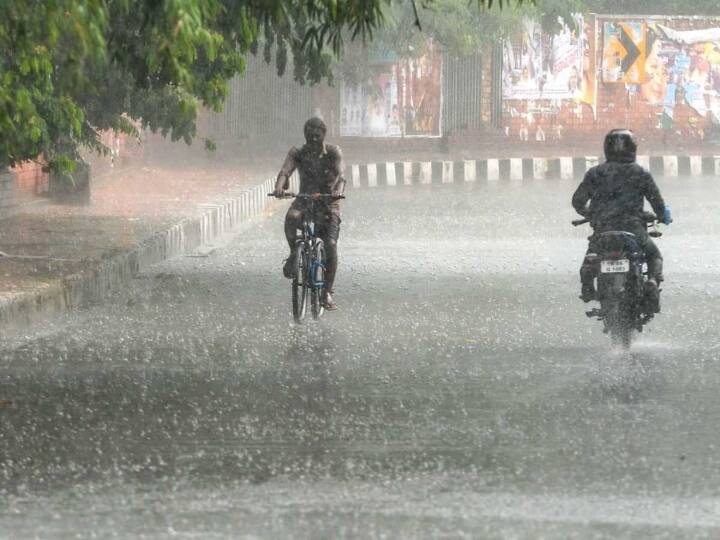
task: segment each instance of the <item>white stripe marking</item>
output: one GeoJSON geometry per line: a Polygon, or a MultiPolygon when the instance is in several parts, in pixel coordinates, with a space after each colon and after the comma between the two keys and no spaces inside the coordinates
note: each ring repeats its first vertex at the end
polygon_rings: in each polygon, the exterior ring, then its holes
{"type": "Polygon", "coordinates": [[[487,181],[495,181],[499,180],[499,159],[487,159],[487,181]]]}
{"type": "Polygon", "coordinates": [[[701,156],[689,156],[690,164],[690,176],[700,176],[702,173],[702,160],[701,156]]]}
{"type": "Polygon", "coordinates": [[[406,185],[411,185],[412,183],[412,162],[403,162],[403,183],[406,185]]]}
{"type": "Polygon", "coordinates": [[[420,177],[420,184],[432,184],[432,166],[431,162],[422,162],[420,166],[421,166],[420,177]]]}
{"type": "Polygon", "coordinates": [[[523,165],[522,158],[510,158],[510,181],[522,181],[523,177],[523,165]]]}
{"type": "Polygon", "coordinates": [[[464,182],[476,182],[477,177],[476,174],[476,160],[464,160],[464,182]]]}
{"type": "Polygon", "coordinates": [[[573,159],[570,157],[560,157],[560,180],[573,180],[573,159]]]}
{"type": "Polygon", "coordinates": [[[395,162],[385,162],[386,172],[386,184],[389,186],[396,186],[397,183],[396,178],[395,162]]]}
{"type": "Polygon", "coordinates": [[[374,163],[369,163],[367,165],[368,187],[377,187],[377,165],[374,163]]]}

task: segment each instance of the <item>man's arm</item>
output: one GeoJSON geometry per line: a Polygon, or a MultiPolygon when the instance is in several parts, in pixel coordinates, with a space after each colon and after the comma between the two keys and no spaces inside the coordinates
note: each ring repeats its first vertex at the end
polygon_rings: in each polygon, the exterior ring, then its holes
{"type": "Polygon", "coordinates": [[[342,196],[344,193],[346,182],[342,174],[344,168],[343,155],[340,147],[336,146],[334,148],[335,154],[335,158],[333,166],[336,178],[331,188],[331,194],[336,197],[342,196]]]}
{"type": "Polygon", "coordinates": [[[644,184],[645,188],[644,195],[647,199],[657,217],[662,221],[665,213],[665,203],[663,198],[660,193],[659,189],[652,175],[648,172],[646,175],[644,184]]]}
{"type": "Polygon", "coordinates": [[[297,156],[298,150],[294,147],[292,147],[289,152],[277,176],[274,192],[275,196],[282,196],[285,190],[289,189],[289,178],[297,167],[297,156]]]}
{"type": "Polygon", "coordinates": [[[572,205],[576,212],[584,217],[588,217],[589,212],[588,203],[592,197],[591,181],[592,177],[592,169],[585,174],[585,175],[582,181],[574,193],[572,199],[572,205]]]}
{"type": "Polygon", "coordinates": [[[346,181],[344,177],[338,175],[337,179],[333,185],[331,191],[332,196],[337,197],[343,196],[346,185],[346,181]]]}

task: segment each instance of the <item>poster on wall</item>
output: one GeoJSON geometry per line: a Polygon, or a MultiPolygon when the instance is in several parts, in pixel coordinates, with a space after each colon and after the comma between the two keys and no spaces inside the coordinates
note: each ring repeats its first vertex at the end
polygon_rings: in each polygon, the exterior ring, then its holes
{"type": "Polygon", "coordinates": [[[700,117],[709,117],[715,124],[720,123],[720,27],[697,30],[679,31],[657,24],[648,29],[648,51],[645,82],[640,87],[641,96],[650,103],[656,104],[662,103],[665,116],[672,122],[674,108],[679,103],[688,104],[700,117]]]}
{"type": "Polygon", "coordinates": [[[353,85],[345,83],[341,84],[340,99],[340,136],[381,137],[415,136],[424,137],[439,137],[441,133],[442,87],[442,56],[430,43],[427,53],[419,58],[401,59],[391,64],[378,64],[371,67],[372,76],[362,84],[353,85]]]}
{"type": "Polygon", "coordinates": [[[571,98],[581,100],[583,96],[582,84],[587,46],[583,18],[578,14],[574,19],[574,29],[564,23],[560,32],[553,35],[542,34],[539,22],[529,19],[523,20],[523,30],[519,40],[503,42],[503,98],[507,100],[515,99],[524,100],[550,98],[571,98]]]}
{"type": "Polygon", "coordinates": [[[386,68],[375,68],[372,78],[364,84],[353,85],[344,83],[341,85],[340,136],[387,137],[400,135],[400,119],[398,111],[397,80],[397,66],[390,66],[386,68]]]}
{"type": "Polygon", "coordinates": [[[644,79],[646,56],[646,26],[644,22],[631,22],[605,21],[603,27],[602,81],[608,83],[640,84],[644,79]]]}
{"type": "Polygon", "coordinates": [[[399,83],[398,92],[398,104],[401,114],[402,131],[405,136],[439,137],[441,133],[442,87],[442,55],[431,42],[425,55],[418,58],[401,60],[398,66],[399,83]]]}
{"type": "Polygon", "coordinates": [[[581,26],[583,29],[582,35],[583,41],[583,51],[581,81],[580,89],[581,93],[579,100],[580,101],[592,107],[594,116],[597,116],[596,105],[597,81],[595,73],[596,59],[595,31],[592,24],[588,21],[584,20],[580,17],[581,26]]]}
{"type": "Polygon", "coordinates": [[[362,120],[364,113],[365,102],[361,85],[341,84],[341,96],[340,100],[341,104],[340,117],[340,136],[356,136],[362,134],[362,120]]]}

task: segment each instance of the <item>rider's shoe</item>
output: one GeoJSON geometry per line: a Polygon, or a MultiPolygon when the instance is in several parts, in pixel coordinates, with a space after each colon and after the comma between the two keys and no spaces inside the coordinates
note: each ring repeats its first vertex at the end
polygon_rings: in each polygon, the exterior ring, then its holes
{"type": "Polygon", "coordinates": [[[324,294],[323,301],[323,305],[324,309],[330,311],[335,310],[337,309],[337,305],[334,301],[330,292],[326,291],[324,294]]]}
{"type": "Polygon", "coordinates": [[[294,252],[285,260],[283,268],[283,276],[291,280],[294,276],[295,272],[295,256],[294,252]]]}
{"type": "Polygon", "coordinates": [[[595,300],[596,296],[596,292],[593,284],[589,283],[585,284],[586,283],[582,284],[580,299],[584,302],[587,303],[593,300],[595,300]]]}
{"type": "Polygon", "coordinates": [[[660,307],[659,288],[656,280],[651,278],[646,281],[644,285],[644,292],[645,302],[649,313],[660,313],[660,307]]]}

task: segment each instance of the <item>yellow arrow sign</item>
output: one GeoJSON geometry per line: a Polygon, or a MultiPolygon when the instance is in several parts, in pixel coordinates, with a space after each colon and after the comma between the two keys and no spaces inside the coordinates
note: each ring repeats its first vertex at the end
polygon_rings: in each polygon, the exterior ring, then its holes
{"type": "Polygon", "coordinates": [[[645,82],[646,36],[646,23],[634,22],[605,22],[603,30],[604,45],[603,50],[603,62],[602,73],[604,82],[620,82],[630,84],[640,84],[645,82]]]}

